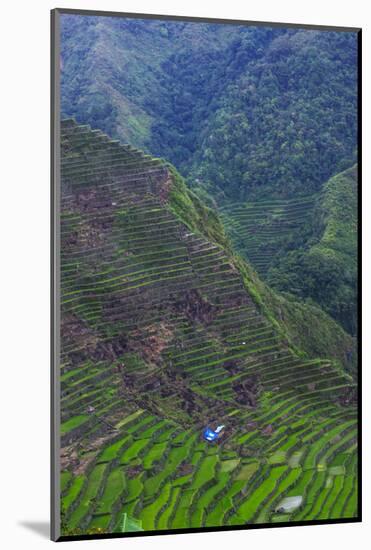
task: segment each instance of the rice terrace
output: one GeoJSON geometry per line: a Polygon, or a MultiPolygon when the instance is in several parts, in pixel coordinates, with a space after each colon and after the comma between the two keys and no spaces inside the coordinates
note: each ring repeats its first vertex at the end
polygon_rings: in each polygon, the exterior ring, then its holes
{"type": "Polygon", "coordinates": [[[80,15],[61,12],[60,232],[61,296],[60,412],[60,499],[62,536],[164,531],[358,518],[357,298],[357,92],[357,33],[80,15]],[[319,75],[327,74],[326,86],[319,75]]]}

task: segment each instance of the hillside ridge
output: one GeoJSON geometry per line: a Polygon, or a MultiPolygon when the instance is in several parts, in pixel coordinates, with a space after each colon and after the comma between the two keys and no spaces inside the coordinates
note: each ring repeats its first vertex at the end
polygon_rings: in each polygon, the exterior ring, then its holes
{"type": "Polygon", "coordinates": [[[320,517],[336,508],[340,518],[354,513],[356,498],[356,412],[354,406],[356,387],[350,375],[329,359],[307,359],[297,354],[248,291],[249,273],[242,273],[224,243],[226,238],[218,218],[188,190],[180,177],[166,163],[69,119],[61,123],[61,248],[61,340],[61,441],[63,529],[65,533],[121,531],[125,513],[131,518],[131,528],[148,530],[276,521],[320,517]],[[273,511],[283,496],[300,489],[305,497],[303,507],[293,514],[277,516],[273,511]],[[211,446],[201,439],[202,428],[219,421],[226,425],[226,434],[220,446],[211,446]],[[334,500],[324,513],[320,504],[327,497],[334,500]],[[326,493],[329,478],[334,484],[334,492],[326,493]]]}

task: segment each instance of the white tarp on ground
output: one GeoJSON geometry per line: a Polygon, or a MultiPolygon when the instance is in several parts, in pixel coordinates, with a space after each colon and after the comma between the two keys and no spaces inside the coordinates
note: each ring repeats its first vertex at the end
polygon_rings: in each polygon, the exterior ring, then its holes
{"type": "Polygon", "coordinates": [[[297,509],[302,504],[303,498],[302,496],[294,496],[290,497],[287,497],[282,500],[276,508],[275,512],[284,513],[288,513],[293,511],[297,509]]]}

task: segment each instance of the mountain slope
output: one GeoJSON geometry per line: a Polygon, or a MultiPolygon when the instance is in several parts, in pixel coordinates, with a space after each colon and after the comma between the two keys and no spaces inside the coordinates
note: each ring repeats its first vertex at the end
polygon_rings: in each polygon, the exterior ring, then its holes
{"type": "MultiPolygon", "coordinates": [[[[334,318],[351,336],[357,333],[355,234],[349,239],[345,230],[336,236],[336,250],[319,241],[326,222],[326,182],[356,162],[357,154],[357,34],[353,32],[337,32],[231,25],[71,15],[61,15],[61,105],[64,116],[69,116],[175,164],[201,199],[219,211],[235,250],[249,261],[269,286],[316,305],[334,318]]],[[[353,208],[353,219],[356,214],[356,192],[349,197],[348,189],[348,208],[353,208]]]]}
{"type": "Polygon", "coordinates": [[[356,334],[357,330],[357,248],[358,230],[357,165],[330,179],[324,186],[322,191],[316,200],[310,237],[304,245],[282,257],[270,271],[266,280],[274,287],[291,293],[300,299],[311,299],[319,304],[351,334],[356,334]]]}
{"type": "MultiPolygon", "coordinates": [[[[125,141],[141,147],[150,146],[152,127],[158,123],[160,110],[166,111],[173,106],[181,110],[182,99],[169,97],[163,79],[171,57],[186,47],[195,53],[205,52],[206,58],[210,55],[222,60],[220,53],[231,40],[229,30],[217,25],[195,25],[191,23],[104,17],[68,15],[61,15],[61,64],[62,110],[65,115],[72,115],[83,123],[87,123],[125,141]]],[[[203,86],[208,85],[205,80],[203,86]]]]}
{"type": "Polygon", "coordinates": [[[214,212],[204,207],[170,166],[129,146],[123,146],[99,132],[66,119],[62,124],[62,158],[61,237],[62,243],[61,404],[61,475],[63,534],[124,530],[128,516],[131,529],[155,530],[335,517],[353,517],[356,513],[356,420],[354,380],[330,359],[308,359],[291,347],[272,315],[273,311],[242,260],[232,256],[222,226],[214,212]],[[203,427],[217,423],[225,424],[225,435],[220,445],[210,445],[200,437],[203,427]],[[302,507],[291,513],[274,513],[284,496],[303,495],[302,507]]]}
{"type": "Polygon", "coordinates": [[[225,197],[237,200],[256,197],[292,198],[293,194],[308,195],[318,190],[329,177],[343,170],[356,161],[357,35],[352,33],[200,23],[63,15],[61,20],[62,38],[62,110],[65,116],[74,116],[79,122],[86,123],[171,161],[195,184],[207,190],[221,203],[225,197]]]}
{"type": "Polygon", "coordinates": [[[194,231],[200,232],[214,242],[220,245],[226,250],[241,273],[246,287],[258,307],[262,308],[265,314],[281,333],[282,337],[289,342],[292,347],[303,352],[310,358],[330,358],[336,361],[348,372],[355,374],[357,367],[356,341],[336,322],[315,303],[303,302],[299,297],[287,292],[279,292],[271,288],[261,280],[249,263],[235,254],[236,244],[232,246],[225,232],[225,228],[217,214],[212,208],[206,207],[187,185],[171,165],[168,165],[173,177],[173,185],[170,204],[173,211],[194,231]]]}
{"type": "MultiPolygon", "coordinates": [[[[227,88],[219,109],[209,119],[207,131],[202,134],[202,141],[193,168],[193,177],[200,180],[221,204],[225,200],[290,199],[309,195],[319,190],[328,178],[356,162],[357,134],[357,34],[300,30],[286,30],[273,37],[271,41],[262,45],[263,55],[257,59],[250,60],[245,69],[227,88]]],[[[243,44],[240,51],[246,51],[243,44]]]]}

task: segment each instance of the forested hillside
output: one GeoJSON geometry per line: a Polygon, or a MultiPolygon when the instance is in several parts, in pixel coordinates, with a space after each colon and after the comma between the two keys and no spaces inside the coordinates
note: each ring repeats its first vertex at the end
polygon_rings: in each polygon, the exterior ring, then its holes
{"type": "Polygon", "coordinates": [[[282,292],[289,293],[301,300],[319,305],[334,318],[351,334],[356,334],[357,328],[357,165],[328,180],[318,193],[307,196],[290,199],[265,199],[243,202],[229,202],[220,210],[227,232],[231,239],[236,250],[249,261],[270,286],[282,292]]]}
{"type": "Polygon", "coordinates": [[[286,256],[278,257],[269,272],[267,280],[273,287],[293,294],[300,299],[310,299],[323,306],[321,307],[341,323],[348,332],[355,335],[357,328],[357,193],[358,186],[356,165],[346,171],[330,179],[316,198],[310,237],[304,245],[288,252],[286,256]]]}
{"type": "Polygon", "coordinates": [[[166,21],[64,15],[61,21],[62,113],[151,153],[171,161],[184,176],[191,187],[210,207],[219,209],[228,234],[236,251],[249,260],[261,277],[276,289],[320,306],[352,334],[356,334],[356,225],[357,221],[356,182],[344,190],[345,175],[330,179],[355,164],[357,157],[357,33],[166,21]],[[338,202],[346,206],[348,225],[334,211],[338,202]]]}
{"type": "Polygon", "coordinates": [[[62,109],[64,114],[108,132],[126,142],[142,147],[173,162],[186,176],[190,175],[221,200],[223,196],[238,199],[255,196],[291,197],[293,193],[308,194],[318,190],[329,177],[347,168],[356,161],[356,64],[357,41],[355,33],[349,33],[191,23],[105,18],[63,16],[62,23],[62,109]]]}
{"type": "MultiPolygon", "coordinates": [[[[219,25],[197,25],[178,22],[171,23],[159,21],[93,17],[66,16],[61,19],[61,47],[62,111],[64,115],[72,115],[80,122],[89,123],[95,128],[99,128],[122,140],[147,149],[153,144],[152,133],[154,127],[159,127],[161,119],[167,124],[167,116],[177,116],[171,107],[175,106],[181,118],[185,108],[191,118],[190,106],[195,107],[194,103],[182,104],[182,100],[170,97],[173,85],[170,80],[165,83],[167,73],[174,55],[185,47],[191,48],[193,52],[205,52],[204,63],[208,62],[209,56],[217,56],[222,62],[226,44],[233,39],[228,30],[219,25]]],[[[210,81],[203,79],[202,103],[206,106],[210,81]]],[[[190,75],[200,75],[190,66],[188,72],[183,77],[186,86],[190,75]]],[[[178,143],[181,135],[187,138],[179,125],[177,136],[178,143]]]]}

